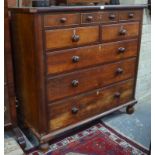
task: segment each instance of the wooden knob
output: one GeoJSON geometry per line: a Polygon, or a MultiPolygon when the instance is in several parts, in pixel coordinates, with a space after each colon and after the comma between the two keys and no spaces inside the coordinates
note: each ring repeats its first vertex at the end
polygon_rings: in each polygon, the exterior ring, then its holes
{"type": "Polygon", "coordinates": [[[123,69],[122,68],[118,68],[116,72],[118,74],[122,74],[123,73],[123,69]]]}
{"type": "Polygon", "coordinates": [[[120,31],[120,35],[126,35],[127,31],[126,29],[121,29],[120,31]]]}
{"type": "Polygon", "coordinates": [[[109,18],[113,20],[114,18],[115,20],[116,15],[114,14],[110,14],[109,18]]]}
{"type": "Polygon", "coordinates": [[[91,22],[93,20],[93,16],[88,16],[87,19],[87,21],[91,22]]]}
{"type": "Polygon", "coordinates": [[[73,55],[72,60],[74,63],[79,62],[80,58],[79,56],[74,56],[73,55]]]}
{"type": "Polygon", "coordinates": [[[134,16],[134,14],[133,13],[129,13],[129,18],[133,18],[134,16]]]}
{"type": "Polygon", "coordinates": [[[114,95],[115,98],[120,98],[120,94],[121,96],[120,92],[116,92],[114,95]]]}
{"type": "Polygon", "coordinates": [[[74,114],[78,113],[79,109],[77,107],[73,107],[72,110],[73,115],[74,114]]]}
{"type": "Polygon", "coordinates": [[[64,17],[60,19],[61,24],[62,23],[64,23],[68,20],[64,17]]]}
{"type": "Polygon", "coordinates": [[[73,43],[74,42],[78,42],[80,40],[80,36],[78,35],[73,35],[72,38],[73,43]]]}
{"type": "Polygon", "coordinates": [[[77,87],[79,85],[79,81],[77,80],[73,80],[72,82],[72,86],[75,87],[77,87]]]}
{"type": "Polygon", "coordinates": [[[118,47],[118,52],[120,53],[124,53],[126,49],[124,47],[120,47],[119,49],[118,47]]]}

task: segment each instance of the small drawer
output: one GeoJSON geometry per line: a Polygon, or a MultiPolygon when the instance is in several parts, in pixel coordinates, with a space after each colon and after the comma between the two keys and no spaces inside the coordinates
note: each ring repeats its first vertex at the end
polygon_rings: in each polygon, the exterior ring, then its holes
{"type": "Polygon", "coordinates": [[[99,12],[93,12],[89,13],[82,13],[81,16],[81,23],[84,24],[95,23],[99,23],[101,19],[101,13],[99,12]]]}
{"type": "Polygon", "coordinates": [[[60,14],[52,15],[48,14],[50,15],[45,15],[44,18],[44,27],[48,27],[63,26],[67,26],[76,25],[80,24],[80,14],[60,14]]]}
{"type": "Polygon", "coordinates": [[[119,21],[126,21],[137,20],[137,21],[141,20],[142,16],[142,11],[140,10],[132,10],[134,11],[130,10],[128,11],[119,11],[119,21]]]}
{"type": "Polygon", "coordinates": [[[90,46],[78,48],[70,49],[47,53],[47,74],[50,75],[58,74],[60,73],[72,71],[78,69],[84,68],[97,65],[98,64],[106,63],[109,62],[123,60],[121,59],[137,56],[137,52],[138,40],[136,39],[137,40],[133,39],[135,40],[124,41],[109,43],[97,45],[90,46]]]}
{"type": "Polygon", "coordinates": [[[139,29],[140,23],[138,22],[133,22],[129,23],[119,24],[106,25],[102,26],[102,41],[105,42],[114,41],[126,39],[134,38],[138,37],[139,33],[139,29]]]}
{"type": "Polygon", "coordinates": [[[118,22],[118,12],[114,11],[115,12],[103,12],[101,18],[101,23],[114,23],[118,22]]]}
{"type": "Polygon", "coordinates": [[[76,96],[64,101],[59,101],[48,105],[49,115],[49,129],[52,131],[66,127],[75,123],[77,123],[82,120],[93,117],[93,116],[98,115],[113,108],[117,107],[123,104],[133,100],[134,80],[132,79],[130,80],[124,81],[113,85],[111,86],[95,90],[82,95],[76,96]]]}
{"type": "Polygon", "coordinates": [[[99,27],[97,26],[90,26],[88,27],[83,27],[71,28],[65,29],[51,30],[47,30],[45,31],[46,47],[47,50],[52,49],[56,49],[70,47],[76,47],[76,46],[88,44],[98,42],[99,40],[99,27]]]}
{"type": "Polygon", "coordinates": [[[95,89],[117,82],[128,79],[132,77],[134,77],[135,73],[136,63],[136,58],[130,58],[132,59],[125,60],[118,62],[100,66],[94,67],[87,69],[74,72],[53,77],[49,78],[47,82],[47,86],[48,102],[64,98],[68,96],[76,95],[80,93],[81,93],[95,89]]]}

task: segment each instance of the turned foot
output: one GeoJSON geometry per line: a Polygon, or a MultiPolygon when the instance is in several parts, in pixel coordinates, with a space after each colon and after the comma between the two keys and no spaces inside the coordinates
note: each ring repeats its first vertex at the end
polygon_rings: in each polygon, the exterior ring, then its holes
{"type": "Polygon", "coordinates": [[[134,106],[133,105],[129,105],[128,107],[127,105],[126,112],[128,114],[133,114],[135,110],[134,111],[134,106]]]}
{"type": "Polygon", "coordinates": [[[44,144],[40,144],[40,150],[43,152],[45,152],[49,150],[49,144],[47,143],[42,143],[44,144]]]}

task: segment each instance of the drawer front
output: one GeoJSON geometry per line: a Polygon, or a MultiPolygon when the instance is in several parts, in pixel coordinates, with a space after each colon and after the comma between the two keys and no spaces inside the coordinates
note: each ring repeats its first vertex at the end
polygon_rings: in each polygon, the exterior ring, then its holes
{"type": "Polygon", "coordinates": [[[53,79],[48,79],[47,86],[48,97],[48,101],[53,101],[59,99],[61,99],[68,96],[76,95],[83,92],[99,88],[106,85],[133,77],[134,77],[135,74],[136,60],[137,59],[133,58],[132,59],[110,64],[91,68],[86,70],[83,70],[67,74],[57,76],[52,78],[53,79]]]}
{"type": "Polygon", "coordinates": [[[112,12],[97,12],[85,13],[81,14],[81,22],[82,24],[97,23],[106,23],[117,22],[118,20],[118,13],[114,11],[112,12]]]}
{"type": "Polygon", "coordinates": [[[67,26],[76,25],[80,24],[80,14],[60,14],[52,15],[48,14],[50,15],[45,15],[44,18],[44,27],[48,27],[63,26],[67,26]]]}
{"type": "Polygon", "coordinates": [[[81,23],[84,24],[95,23],[99,23],[100,21],[101,13],[99,12],[93,12],[89,13],[82,13],[81,16],[81,23]]]}
{"type": "Polygon", "coordinates": [[[141,20],[142,16],[142,11],[140,10],[132,10],[134,11],[128,10],[130,11],[119,11],[119,21],[130,21],[137,20],[141,20]]]}
{"type": "Polygon", "coordinates": [[[47,74],[57,74],[74,70],[84,68],[86,67],[104,63],[109,62],[123,60],[121,59],[137,56],[137,51],[138,41],[136,40],[131,40],[129,41],[125,41],[113,43],[109,43],[98,45],[84,47],[72,49],[70,50],[64,50],[56,52],[52,52],[47,54],[47,74]]]}
{"type": "Polygon", "coordinates": [[[112,11],[114,12],[103,12],[102,14],[101,23],[109,23],[118,22],[118,12],[112,11]]]}
{"type": "Polygon", "coordinates": [[[133,23],[118,24],[108,25],[102,26],[102,41],[104,42],[113,41],[126,39],[138,37],[139,33],[139,22],[131,22],[133,23]]]}
{"type": "Polygon", "coordinates": [[[120,105],[132,100],[133,98],[134,80],[130,79],[132,80],[124,81],[122,82],[109,87],[96,90],[93,91],[83,95],[76,96],[67,100],[62,101],[54,103],[49,105],[49,125],[50,130],[54,130],[59,129],[78,122],[85,119],[92,117],[98,114],[100,114],[113,108],[120,105]]]}
{"type": "Polygon", "coordinates": [[[9,100],[8,88],[6,85],[4,88],[4,124],[6,125],[10,123],[11,123],[10,111],[9,100]]]}
{"type": "Polygon", "coordinates": [[[83,27],[73,28],[65,29],[53,30],[49,30],[45,31],[46,43],[46,49],[55,49],[68,47],[72,47],[80,45],[86,45],[84,44],[94,43],[99,41],[99,27],[97,26],[90,26],[88,27],[83,27]]]}

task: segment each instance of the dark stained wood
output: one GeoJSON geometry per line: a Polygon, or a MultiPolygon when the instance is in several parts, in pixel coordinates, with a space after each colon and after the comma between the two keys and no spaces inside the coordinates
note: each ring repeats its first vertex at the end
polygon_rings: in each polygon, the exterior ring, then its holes
{"type": "Polygon", "coordinates": [[[128,40],[130,41],[116,42],[110,43],[97,45],[84,47],[80,48],[77,48],[69,50],[63,50],[55,52],[47,53],[47,74],[56,74],[70,71],[83,68],[90,66],[94,66],[94,65],[106,63],[114,61],[118,61],[124,59],[132,57],[137,56],[137,40],[128,40]],[[74,62],[74,57],[77,56],[79,57],[79,61],[78,62],[74,62]],[[123,47],[124,51],[120,51],[123,47]]]}
{"type": "Polygon", "coordinates": [[[134,77],[135,73],[136,61],[135,57],[131,59],[115,63],[109,64],[87,69],[88,70],[83,70],[76,72],[71,73],[62,75],[58,77],[54,77],[54,78],[48,80],[47,86],[48,96],[48,101],[52,101],[63,98],[67,96],[75,95],[86,91],[91,90],[102,87],[109,84],[123,80],[125,80],[129,78],[134,77]],[[75,80],[77,80],[79,82],[78,86],[75,86],[71,83],[75,80]],[[117,73],[119,69],[122,69],[124,71],[121,73],[117,73]]]}
{"type": "Polygon", "coordinates": [[[106,11],[108,12],[98,12],[82,13],[81,16],[81,23],[83,24],[98,23],[110,23],[117,22],[118,20],[118,12],[114,11],[108,11],[110,12],[106,11]]]}
{"type": "Polygon", "coordinates": [[[112,108],[122,104],[131,100],[133,96],[133,90],[134,80],[129,80],[124,82],[108,87],[109,88],[98,89],[94,91],[90,92],[85,95],[83,95],[77,96],[65,101],[56,102],[55,104],[51,104],[49,105],[49,109],[50,117],[49,115],[50,120],[49,124],[50,128],[50,130],[54,130],[62,128],[80,121],[93,116],[97,114],[99,114],[112,108]],[[75,106],[78,110],[77,113],[73,113],[73,108],[75,108],[75,106]],[[117,97],[115,94],[119,92],[121,96],[117,97]]]}
{"type": "Polygon", "coordinates": [[[45,132],[46,128],[46,115],[44,115],[44,111],[46,107],[42,107],[42,104],[45,105],[44,92],[44,71],[43,52],[42,41],[40,40],[42,36],[41,26],[41,17],[37,15],[36,16],[27,14],[12,14],[12,25],[13,37],[14,50],[15,77],[16,85],[16,92],[19,102],[20,113],[19,117],[24,120],[24,123],[28,123],[40,133],[45,132]]]}
{"type": "Polygon", "coordinates": [[[133,105],[129,105],[128,107],[127,105],[126,112],[128,114],[133,114],[135,110],[133,105]]]}
{"type": "Polygon", "coordinates": [[[101,23],[114,23],[118,21],[119,13],[115,11],[111,11],[107,12],[103,12],[101,18],[101,23]]]}
{"type": "Polygon", "coordinates": [[[8,5],[8,7],[16,7],[17,5],[17,1],[15,0],[4,0],[7,1],[8,5]]]}
{"type": "Polygon", "coordinates": [[[5,126],[8,124],[12,125],[11,124],[11,118],[10,113],[9,100],[8,88],[5,86],[4,87],[4,102],[5,100],[4,105],[4,116],[5,126]]]}
{"type": "Polygon", "coordinates": [[[97,23],[101,22],[100,21],[101,13],[99,12],[91,12],[87,13],[82,13],[81,16],[81,23],[84,24],[97,23]]]}
{"type": "Polygon", "coordinates": [[[49,8],[27,8],[11,9],[12,23],[13,27],[12,31],[14,38],[14,56],[17,98],[20,104],[20,111],[19,115],[30,129],[34,133],[41,143],[47,142],[62,133],[108,114],[123,107],[130,106],[136,103],[135,96],[135,87],[139,53],[142,18],[142,8],[145,6],[137,5],[132,7],[130,6],[79,6],[62,6],[58,7],[54,6],[49,8]],[[128,12],[135,12],[135,19],[127,19],[125,15],[121,16],[122,10],[126,16],[128,12]],[[86,20],[90,20],[88,23],[86,20]]]}
{"type": "Polygon", "coordinates": [[[139,10],[128,10],[126,11],[120,11],[119,14],[119,21],[128,21],[141,20],[141,18],[142,12],[139,10]]]}
{"type": "Polygon", "coordinates": [[[130,22],[132,23],[118,24],[110,25],[106,25],[102,26],[102,38],[103,42],[106,42],[120,40],[134,38],[138,37],[139,33],[139,22],[130,22]]]}
{"type": "Polygon", "coordinates": [[[44,25],[45,27],[64,26],[72,25],[76,25],[80,24],[80,15],[79,13],[76,13],[72,14],[58,14],[50,15],[52,14],[46,15],[44,17],[44,25]]]}
{"type": "Polygon", "coordinates": [[[46,43],[46,49],[55,49],[67,47],[74,47],[79,45],[83,45],[96,42],[99,40],[99,27],[97,26],[90,26],[88,27],[81,27],[65,29],[51,30],[47,30],[45,31],[46,43]],[[79,37],[79,40],[75,40],[74,37],[75,36],[79,37]],[[88,38],[88,33],[89,35],[91,32],[91,34],[88,38]]]}
{"type": "Polygon", "coordinates": [[[4,9],[4,28],[5,26],[4,33],[4,68],[4,126],[7,128],[11,126],[13,127],[16,126],[16,105],[15,100],[14,83],[13,75],[12,58],[11,40],[10,33],[10,28],[9,21],[8,10],[7,1],[5,0],[4,3],[5,8],[4,9]]]}
{"type": "Polygon", "coordinates": [[[92,117],[86,119],[76,123],[68,126],[61,129],[50,132],[48,134],[41,137],[41,141],[45,143],[46,142],[52,139],[54,140],[55,139],[63,135],[64,135],[64,133],[70,132],[74,130],[76,130],[76,132],[79,128],[79,126],[81,130],[81,127],[86,127],[87,129],[90,124],[92,127],[92,121],[94,122],[98,122],[100,118],[102,118],[107,115],[120,109],[127,107],[129,105],[134,105],[138,102],[136,100],[132,100],[126,103],[116,107],[104,112],[105,113],[101,113],[92,117]]]}
{"type": "Polygon", "coordinates": [[[104,8],[102,5],[92,6],[68,6],[70,7],[66,6],[61,6],[57,7],[59,6],[45,7],[38,7],[34,8],[30,7],[20,7],[22,8],[14,7],[9,9],[13,12],[20,13],[30,13],[34,14],[39,13],[47,13],[58,12],[62,12],[64,13],[72,11],[77,13],[77,11],[96,11],[113,10],[111,11],[116,10],[124,10],[129,9],[127,10],[141,9],[141,10],[148,7],[148,5],[142,4],[139,4],[135,5],[104,5],[104,8]]]}
{"type": "Polygon", "coordinates": [[[110,4],[110,0],[84,0],[86,1],[80,0],[57,0],[56,3],[58,5],[80,5],[78,4],[87,5],[98,4],[99,3],[106,4],[110,4]]]}
{"type": "MultiPolygon", "coordinates": [[[[139,30],[138,43],[138,55],[136,59],[137,59],[136,72],[135,77],[136,80],[137,78],[138,74],[139,62],[140,54],[141,42],[142,32],[143,18],[143,12],[142,10],[141,16],[141,20],[139,22],[139,30]]],[[[135,79],[134,90],[134,98],[136,98],[136,93],[137,79],[136,81],[135,79]]]]}

